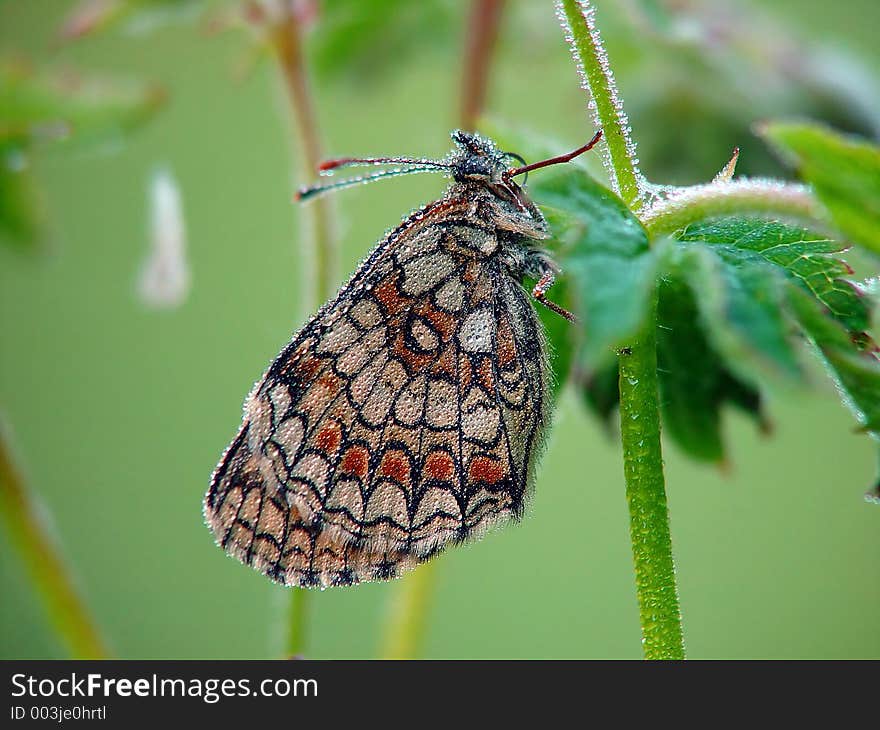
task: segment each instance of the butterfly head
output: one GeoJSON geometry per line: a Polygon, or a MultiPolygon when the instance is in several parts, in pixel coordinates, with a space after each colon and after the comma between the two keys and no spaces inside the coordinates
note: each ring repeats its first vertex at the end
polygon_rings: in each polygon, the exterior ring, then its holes
{"type": "Polygon", "coordinates": [[[389,166],[385,169],[368,175],[302,188],[297,195],[297,199],[303,200],[337,189],[385,178],[420,172],[442,172],[452,177],[454,181],[449,193],[485,203],[491,222],[501,229],[533,238],[544,238],[548,235],[546,222],[537,207],[514,178],[539,168],[568,161],[592,148],[601,137],[601,130],[585,145],[572,152],[528,165],[518,155],[500,150],[493,141],[474,132],[455,130],[450,134],[456,148],[443,160],[400,157],[362,158],[341,158],[328,161],[320,165],[319,172],[324,175],[331,174],[339,169],[355,166],[389,166]],[[518,167],[511,166],[512,160],[524,163],[518,167]]]}
{"type": "MultiPolygon", "coordinates": [[[[484,199],[492,223],[501,229],[524,235],[530,238],[544,238],[548,235],[546,222],[537,207],[525,191],[513,178],[517,168],[511,166],[512,161],[525,163],[518,155],[500,150],[492,140],[475,133],[455,129],[450,136],[457,147],[446,159],[455,185],[466,191],[468,195],[484,199]]],[[[460,191],[453,190],[454,195],[460,191]]]]}
{"type": "Polygon", "coordinates": [[[501,184],[510,167],[508,154],[500,151],[492,140],[475,133],[458,130],[451,132],[451,137],[457,148],[447,157],[452,176],[458,182],[468,181],[501,184]]]}

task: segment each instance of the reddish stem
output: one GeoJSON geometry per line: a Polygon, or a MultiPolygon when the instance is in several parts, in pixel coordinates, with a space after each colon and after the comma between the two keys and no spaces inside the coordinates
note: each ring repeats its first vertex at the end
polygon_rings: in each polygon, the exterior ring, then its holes
{"type": "Polygon", "coordinates": [[[484,108],[491,58],[497,38],[504,0],[474,0],[469,24],[462,85],[461,114],[461,122],[463,129],[474,130],[478,118],[484,108]]]}

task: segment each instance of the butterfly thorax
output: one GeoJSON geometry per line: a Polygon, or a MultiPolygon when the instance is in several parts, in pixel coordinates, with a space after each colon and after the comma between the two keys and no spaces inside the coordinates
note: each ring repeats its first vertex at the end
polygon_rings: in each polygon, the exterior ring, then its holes
{"type": "Polygon", "coordinates": [[[447,246],[463,254],[479,259],[497,259],[504,270],[517,281],[524,277],[539,278],[549,269],[557,271],[557,267],[547,253],[535,244],[539,241],[550,237],[547,224],[543,216],[521,188],[513,183],[519,196],[517,203],[500,197],[492,189],[481,182],[454,182],[448,189],[444,197],[445,201],[470,201],[464,218],[459,225],[459,215],[455,216],[455,235],[447,239],[447,246]]]}
{"type": "Polygon", "coordinates": [[[471,202],[472,217],[482,224],[490,226],[500,233],[515,234],[523,238],[537,240],[546,239],[549,235],[546,220],[522,188],[512,181],[507,181],[505,188],[479,182],[462,182],[455,182],[448,188],[444,197],[448,200],[467,200],[471,202]],[[499,191],[503,192],[506,197],[501,197],[499,191]]]}

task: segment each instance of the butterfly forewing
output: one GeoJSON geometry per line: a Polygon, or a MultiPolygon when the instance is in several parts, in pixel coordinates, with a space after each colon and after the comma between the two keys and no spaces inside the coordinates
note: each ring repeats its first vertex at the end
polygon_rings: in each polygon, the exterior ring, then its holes
{"type": "Polygon", "coordinates": [[[474,218],[469,201],[444,199],[410,217],[377,247],[335,299],[326,305],[280,354],[246,401],[242,427],[214,474],[205,504],[207,520],[223,549],[277,581],[290,585],[333,585],[393,577],[438,553],[445,545],[477,536],[494,524],[522,514],[529,476],[546,418],[546,368],[543,335],[526,293],[492,253],[498,246],[497,233],[474,218]]]}

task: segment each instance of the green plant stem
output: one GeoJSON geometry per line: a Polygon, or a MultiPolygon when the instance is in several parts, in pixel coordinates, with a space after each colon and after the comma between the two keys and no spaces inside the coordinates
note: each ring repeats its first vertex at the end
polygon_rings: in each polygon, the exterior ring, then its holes
{"type": "Polygon", "coordinates": [[[661,448],[655,327],[656,311],[656,292],[647,323],[637,337],[619,353],[620,418],[627,500],[630,516],[631,538],[645,659],[684,659],[684,649],[680,610],[676,584],[661,448]]]}
{"type": "MultiPolygon", "coordinates": [[[[301,152],[301,176],[306,177],[313,175],[321,162],[322,156],[316,113],[309,86],[300,25],[292,5],[287,5],[286,13],[271,30],[270,39],[277,56],[287,92],[301,152]]],[[[301,284],[303,291],[312,295],[305,295],[307,308],[311,311],[316,309],[329,298],[335,286],[335,242],[332,232],[329,204],[325,198],[318,198],[310,202],[311,235],[301,237],[300,245],[304,248],[311,246],[311,258],[314,263],[314,272],[304,269],[301,284]]],[[[309,592],[305,589],[291,588],[286,623],[287,631],[283,649],[286,656],[303,656],[307,640],[309,592]]]]}
{"type": "Polygon", "coordinates": [[[96,659],[108,657],[108,653],[99,632],[75,587],[69,568],[61,556],[61,552],[42,514],[42,509],[38,499],[28,488],[13,459],[8,430],[0,421],[0,510],[13,545],[18,549],[45,606],[50,619],[73,657],[79,659],[96,659]]]}
{"type": "Polygon", "coordinates": [[[437,566],[435,561],[421,565],[403,579],[390,604],[380,656],[387,659],[410,659],[418,656],[423,648],[429,606],[433,593],[437,566]]]}
{"type": "Polygon", "coordinates": [[[812,226],[823,225],[823,210],[806,186],[775,181],[747,178],[728,182],[716,182],[684,189],[642,211],[639,217],[652,238],[673,233],[684,228],[689,224],[716,216],[737,214],[782,217],[812,226]]]}
{"type": "Polygon", "coordinates": [[[557,7],[568,29],[567,38],[582,72],[586,88],[591,95],[594,106],[593,111],[596,122],[602,130],[614,189],[632,210],[637,210],[641,204],[640,175],[635,157],[635,148],[630,138],[628,121],[623,111],[601,38],[593,20],[593,9],[587,0],[558,0],[557,7]]]}
{"type": "MultiPolygon", "coordinates": [[[[620,376],[620,413],[627,500],[630,515],[631,533],[644,652],[647,659],[684,657],[681,620],[674,569],[660,437],[660,422],[656,343],[656,290],[643,328],[619,354],[620,376]]],[[[573,52],[581,67],[587,88],[591,95],[597,122],[603,128],[613,185],[632,211],[642,205],[641,176],[638,170],[627,122],[593,16],[593,10],[588,0],[559,0],[557,6],[573,52]]]]}

